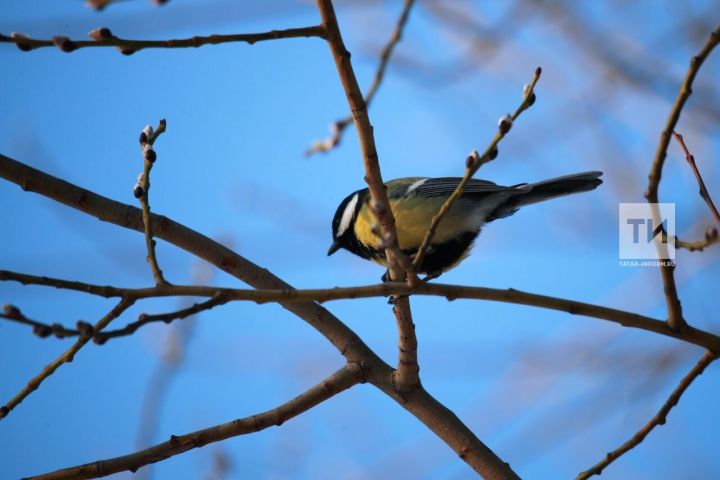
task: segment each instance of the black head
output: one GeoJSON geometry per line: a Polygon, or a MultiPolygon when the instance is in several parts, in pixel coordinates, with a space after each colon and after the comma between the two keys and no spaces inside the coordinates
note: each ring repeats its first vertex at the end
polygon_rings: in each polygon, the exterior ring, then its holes
{"type": "Polygon", "coordinates": [[[346,197],[340,204],[337,209],[332,222],[332,228],[333,242],[328,251],[328,256],[331,255],[341,248],[345,248],[354,252],[356,249],[352,247],[358,243],[354,230],[354,225],[359,212],[365,202],[368,190],[364,189],[355,192],[346,197]]]}

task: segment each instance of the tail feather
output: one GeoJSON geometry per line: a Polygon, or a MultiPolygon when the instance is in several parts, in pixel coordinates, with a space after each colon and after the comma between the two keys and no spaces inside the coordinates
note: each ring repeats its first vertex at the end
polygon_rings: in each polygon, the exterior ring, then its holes
{"type": "Polygon", "coordinates": [[[513,214],[520,208],[524,206],[544,201],[553,198],[581,192],[593,190],[603,183],[600,177],[603,172],[595,171],[568,175],[555,178],[532,184],[523,184],[517,185],[518,193],[512,196],[505,202],[496,209],[487,221],[505,217],[513,214]]]}

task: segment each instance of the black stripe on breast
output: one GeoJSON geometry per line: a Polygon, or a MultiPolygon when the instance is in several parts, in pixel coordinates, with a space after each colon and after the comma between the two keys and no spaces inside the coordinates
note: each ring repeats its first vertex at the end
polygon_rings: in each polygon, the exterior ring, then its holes
{"type": "MultiPolygon", "coordinates": [[[[432,244],[430,250],[425,256],[419,269],[419,273],[441,273],[447,270],[460,260],[472,245],[480,231],[475,232],[466,232],[455,238],[441,244],[432,244]]],[[[405,253],[414,254],[415,251],[405,253]]]]}

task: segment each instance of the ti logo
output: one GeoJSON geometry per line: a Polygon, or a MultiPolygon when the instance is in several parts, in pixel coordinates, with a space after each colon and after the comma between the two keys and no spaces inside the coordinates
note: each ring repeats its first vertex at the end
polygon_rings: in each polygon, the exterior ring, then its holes
{"type": "Polygon", "coordinates": [[[675,258],[675,204],[669,203],[650,204],[646,203],[619,203],[619,256],[620,260],[640,259],[671,260],[675,258]]]}

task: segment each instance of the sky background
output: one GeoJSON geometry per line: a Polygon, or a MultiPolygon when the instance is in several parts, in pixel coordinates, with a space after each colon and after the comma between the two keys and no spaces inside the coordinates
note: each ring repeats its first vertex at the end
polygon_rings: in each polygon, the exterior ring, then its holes
{"type": "MultiPolygon", "coordinates": [[[[445,283],[517,289],[615,307],[663,319],[665,304],[658,271],[618,265],[618,202],[641,202],[657,141],[691,56],[720,21],[718,1],[488,2],[418,1],[370,113],[384,178],[463,175],[466,154],[489,144],[500,117],[514,110],[537,65],[544,67],[535,105],[522,115],[500,147],[500,156],[475,176],[507,185],[589,170],[604,170],[604,184],[595,191],[534,206],[486,227],[469,259],[441,279],[445,283]]],[[[145,50],[127,58],[112,49],[84,49],[67,55],[52,47],[25,53],[0,44],[0,153],[118,201],[135,204],[131,190],[143,165],[136,138],[144,126],[167,118],[168,130],[157,142],[150,198],[152,209],[220,241],[300,289],[377,283],[383,270],[344,251],[326,258],[335,207],[347,194],[365,185],[356,132],[350,127],[336,151],[307,158],[303,153],[312,142],[327,137],[329,123],[346,115],[347,105],[327,44],[318,38],[171,50],[145,50]]],[[[574,478],[644,425],[703,352],[697,347],[598,320],[527,307],[484,302],[418,298],[412,301],[423,384],[524,478],[574,478]]],[[[15,478],[132,452],[148,434],[153,442],[272,408],[307,389],[343,365],[343,359],[316,331],[278,306],[233,303],[186,322],[149,326],[128,337],[85,348],[0,423],[0,477],[15,478]],[[141,420],[147,396],[160,400],[152,422],[141,420]],[[166,364],[168,345],[180,348],[181,360],[174,372],[166,364]]],[[[281,426],[186,453],[139,472],[147,479],[217,478],[219,458],[229,462],[223,478],[302,479],[338,478],[468,479],[473,471],[423,425],[370,385],[359,385],[281,426]]],[[[0,269],[129,287],[151,286],[143,236],[104,223],[1,181],[0,269]]],[[[120,37],[158,39],[300,27],[319,22],[314,4],[295,0],[173,1],[163,7],[131,0],[95,13],[78,0],[37,1],[5,0],[0,7],[0,33],[22,32],[41,39],[60,34],[79,39],[103,25],[120,37]]],[[[602,474],[608,479],[719,478],[720,369],[714,364],[688,390],[666,424],[602,474]]],[[[694,153],[711,194],[720,202],[720,87],[720,51],[703,66],[678,127],[694,153]]],[[[338,17],[361,87],[369,87],[382,48],[402,7],[400,1],[338,2],[338,17]]],[[[0,402],[6,402],[72,341],[37,338],[24,326],[2,321],[0,325],[0,402]]],[[[29,318],[73,326],[79,318],[94,323],[112,307],[110,301],[44,288],[0,282],[0,303],[16,304],[29,318]]],[[[677,280],[686,318],[697,327],[719,332],[716,288],[720,279],[720,247],[700,253],[678,252],[677,280]]],[[[678,237],[697,241],[713,221],[679,148],[672,143],[659,198],[676,204],[678,237]]],[[[390,364],[396,361],[396,324],[384,298],[326,304],[390,364]]],[[[244,287],[237,279],[209,269],[184,252],[159,240],[157,256],[169,282],[244,287]]],[[[112,325],[121,326],[143,312],[164,312],[182,307],[182,299],[161,299],[139,303],[112,325]]]]}

